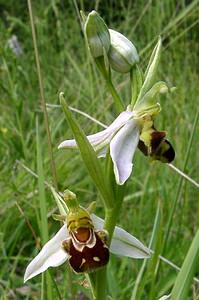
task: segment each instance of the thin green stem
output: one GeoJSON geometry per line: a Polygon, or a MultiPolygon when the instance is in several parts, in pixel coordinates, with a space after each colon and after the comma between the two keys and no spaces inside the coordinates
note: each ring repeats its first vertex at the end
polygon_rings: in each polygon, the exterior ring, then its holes
{"type": "Polygon", "coordinates": [[[96,295],[96,300],[102,300],[102,299],[106,300],[107,298],[107,267],[105,267],[101,269],[96,273],[96,285],[95,289],[96,295]]]}
{"type": "MultiPolygon", "coordinates": [[[[125,185],[121,186],[117,185],[115,181],[115,178],[113,170],[113,164],[111,159],[110,154],[107,154],[106,161],[106,168],[107,180],[112,189],[112,192],[114,199],[112,208],[105,208],[105,221],[104,228],[108,233],[108,245],[110,245],[115,227],[116,225],[121,208],[122,203],[124,196],[125,185]]],[[[108,299],[107,298],[107,268],[105,267],[96,272],[95,291],[96,300],[108,299]]]]}
{"type": "Polygon", "coordinates": [[[119,114],[121,112],[124,111],[124,106],[120,97],[111,79],[112,78],[108,78],[106,81],[107,85],[112,96],[114,100],[116,109],[119,114]]]}
{"type": "Polygon", "coordinates": [[[112,81],[111,75],[111,71],[110,68],[108,71],[107,69],[104,62],[104,57],[100,57],[95,59],[95,62],[102,75],[106,81],[107,86],[112,96],[115,103],[115,106],[118,113],[124,111],[124,105],[121,98],[120,97],[112,81]]]}
{"type": "Polygon", "coordinates": [[[36,35],[34,21],[31,0],[26,0],[28,1],[28,5],[30,21],[31,26],[33,43],[36,63],[37,73],[39,84],[40,93],[41,99],[41,103],[44,115],[44,119],[46,132],[47,134],[48,146],[50,158],[51,168],[53,179],[54,186],[55,186],[57,190],[57,180],[56,169],[53,154],[51,137],[48,117],[44,92],[43,80],[42,79],[41,70],[39,58],[36,35]]]}

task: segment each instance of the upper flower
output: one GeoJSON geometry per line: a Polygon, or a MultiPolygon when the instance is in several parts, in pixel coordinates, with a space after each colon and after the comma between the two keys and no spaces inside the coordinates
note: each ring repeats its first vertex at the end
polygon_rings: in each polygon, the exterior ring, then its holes
{"type": "MultiPolygon", "coordinates": [[[[154,115],[160,111],[160,106],[159,104],[148,107],[141,103],[139,108],[138,104],[132,112],[128,107],[126,111],[119,114],[119,116],[104,130],[92,135],[88,135],[87,137],[94,149],[98,153],[98,157],[104,157],[109,149],[110,147],[110,154],[113,164],[115,177],[117,184],[122,185],[129,177],[132,171],[133,164],[132,162],[135,151],[137,147],[146,155],[155,160],[159,160],[163,162],[170,162],[174,159],[175,153],[170,143],[165,139],[166,133],[155,130],[153,122],[154,115]]],[[[57,148],[77,148],[76,140],[64,140],[57,148]]]]}

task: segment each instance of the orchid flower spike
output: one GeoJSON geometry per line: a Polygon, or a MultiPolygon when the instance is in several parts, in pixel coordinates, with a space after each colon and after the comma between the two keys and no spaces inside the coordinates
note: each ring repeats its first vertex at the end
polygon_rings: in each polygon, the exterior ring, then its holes
{"type": "Polygon", "coordinates": [[[62,227],[52,239],[47,242],[37,256],[31,261],[26,270],[24,277],[24,282],[45,271],[50,267],[56,267],[68,261],[73,270],[77,273],[86,272],[91,272],[106,265],[109,260],[109,251],[114,254],[121,256],[125,256],[133,258],[148,258],[150,255],[150,250],[141,243],[138,239],[119,227],[115,228],[112,240],[108,248],[108,237],[106,231],[102,229],[105,221],[93,214],[90,214],[89,211],[78,205],[75,194],[67,191],[64,197],[69,210],[65,215],[59,215],[55,218],[65,223],[62,227]]]}
{"type": "MultiPolygon", "coordinates": [[[[139,109],[131,110],[129,106],[126,111],[120,113],[118,117],[104,130],[92,135],[88,135],[87,137],[94,149],[98,153],[98,157],[105,157],[109,149],[113,164],[115,177],[117,184],[121,185],[124,184],[131,174],[133,165],[132,161],[137,147],[147,156],[149,156],[155,160],[159,160],[163,162],[171,162],[174,158],[175,153],[170,143],[165,139],[166,133],[156,131],[153,124],[153,117],[161,107],[158,106],[148,111],[147,112],[146,107],[139,109]]],[[[66,148],[77,149],[76,141],[74,140],[64,140],[58,147],[59,149],[66,148]]]]}

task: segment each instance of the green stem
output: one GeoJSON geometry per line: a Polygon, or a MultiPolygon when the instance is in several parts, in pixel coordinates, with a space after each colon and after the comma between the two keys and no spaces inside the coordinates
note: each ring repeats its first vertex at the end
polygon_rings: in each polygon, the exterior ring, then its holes
{"type": "Polygon", "coordinates": [[[96,294],[96,300],[106,300],[107,298],[107,267],[105,267],[101,269],[96,273],[96,286],[95,290],[96,294]]]}
{"type": "Polygon", "coordinates": [[[107,69],[104,62],[104,57],[100,57],[95,59],[96,64],[102,75],[106,81],[107,86],[114,100],[116,109],[118,113],[124,111],[124,105],[113,83],[111,77],[111,70],[107,71],[107,69]]]}
{"type": "Polygon", "coordinates": [[[110,92],[114,100],[116,109],[119,114],[121,112],[124,111],[124,106],[120,97],[117,91],[114,86],[112,81],[111,78],[108,78],[106,82],[110,92]]]}
{"type": "MultiPolygon", "coordinates": [[[[124,195],[125,185],[121,186],[120,186],[116,184],[114,175],[113,170],[113,164],[111,159],[110,154],[107,154],[106,167],[107,181],[108,179],[109,184],[112,188],[114,200],[114,206],[111,208],[105,208],[105,221],[104,228],[108,233],[108,245],[110,245],[115,227],[119,216],[124,195]]],[[[107,299],[107,268],[105,267],[101,269],[96,273],[96,277],[95,292],[96,300],[103,300],[107,299]]]]}

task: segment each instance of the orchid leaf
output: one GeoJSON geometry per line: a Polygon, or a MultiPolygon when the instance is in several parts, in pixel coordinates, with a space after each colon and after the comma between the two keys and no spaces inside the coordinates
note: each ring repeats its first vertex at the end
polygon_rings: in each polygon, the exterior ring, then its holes
{"type": "Polygon", "coordinates": [[[111,191],[107,183],[105,174],[104,173],[100,163],[94,150],[83,131],[74,119],[72,115],[64,98],[64,96],[62,92],[60,95],[60,102],[62,106],[65,116],[72,131],[80,151],[82,159],[90,175],[96,186],[99,190],[102,197],[104,201],[104,205],[108,208],[112,207],[113,196],[111,191]]]}
{"type": "Polygon", "coordinates": [[[198,265],[199,257],[199,228],[194,238],[186,256],[181,269],[178,275],[171,293],[171,300],[182,300],[187,299],[188,292],[191,287],[191,285],[195,271],[199,264],[198,265]]]}

